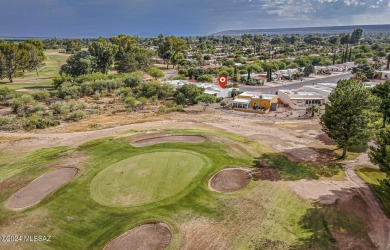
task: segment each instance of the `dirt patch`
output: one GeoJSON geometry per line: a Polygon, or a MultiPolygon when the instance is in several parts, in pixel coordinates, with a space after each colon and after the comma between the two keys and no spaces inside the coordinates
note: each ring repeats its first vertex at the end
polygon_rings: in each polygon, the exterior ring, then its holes
{"type": "Polygon", "coordinates": [[[352,183],[348,181],[319,180],[321,181],[307,179],[303,179],[298,181],[290,181],[286,182],[292,189],[296,193],[303,198],[308,200],[312,200],[319,203],[324,204],[332,204],[336,202],[340,198],[345,198],[351,195],[353,190],[356,186],[352,183]]]}
{"type": "Polygon", "coordinates": [[[18,191],[7,200],[6,206],[8,209],[16,211],[24,209],[32,206],[37,204],[48,195],[57,189],[64,184],[71,180],[76,174],[78,170],[77,168],[60,168],[47,173],[41,176],[34,180],[26,186],[18,191]]]}
{"type": "Polygon", "coordinates": [[[220,171],[211,178],[209,182],[209,188],[215,191],[224,193],[233,192],[240,190],[244,188],[249,184],[251,180],[251,176],[248,170],[237,168],[227,168],[229,169],[224,169],[220,171]]]}
{"type": "Polygon", "coordinates": [[[134,249],[141,250],[161,250],[166,248],[169,244],[171,240],[172,236],[171,232],[169,228],[166,224],[162,223],[151,223],[149,224],[145,224],[130,230],[121,235],[109,243],[105,246],[104,250],[117,250],[126,249],[130,250],[134,249]]]}
{"type": "Polygon", "coordinates": [[[281,177],[278,171],[279,170],[277,170],[273,168],[261,168],[251,171],[250,170],[250,175],[251,175],[253,180],[267,180],[274,181],[281,180],[281,177]]]}
{"type": "Polygon", "coordinates": [[[169,136],[165,136],[155,137],[133,141],[132,144],[134,146],[140,147],[144,146],[148,146],[161,143],[172,142],[183,142],[196,143],[203,142],[207,139],[205,137],[197,135],[167,135],[169,136]]]}
{"type": "Polygon", "coordinates": [[[338,144],[325,133],[324,133],[317,135],[315,138],[319,140],[325,144],[326,145],[336,145],[338,144]]]}

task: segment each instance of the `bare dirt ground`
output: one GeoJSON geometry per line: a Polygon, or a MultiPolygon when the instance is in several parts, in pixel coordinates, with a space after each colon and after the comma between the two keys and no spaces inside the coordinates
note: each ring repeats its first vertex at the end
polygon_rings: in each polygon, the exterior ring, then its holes
{"type": "Polygon", "coordinates": [[[204,137],[195,135],[168,135],[164,136],[154,137],[137,140],[132,141],[131,145],[139,147],[148,146],[161,143],[174,142],[182,142],[195,143],[204,142],[206,139],[204,137]]]}
{"type": "Polygon", "coordinates": [[[238,191],[246,187],[250,183],[251,179],[251,175],[247,170],[239,168],[228,168],[222,170],[217,173],[210,179],[209,183],[209,187],[211,190],[223,193],[226,193],[238,191]]]}
{"type": "MultiPolygon", "coordinates": [[[[131,130],[138,131],[152,130],[153,132],[162,133],[164,129],[218,129],[240,135],[261,143],[273,151],[282,153],[295,160],[304,161],[326,162],[333,157],[331,147],[333,143],[322,131],[317,119],[297,119],[247,114],[236,112],[222,112],[214,106],[202,113],[201,107],[192,107],[183,113],[174,113],[159,117],[148,118],[143,116],[143,120],[151,120],[150,122],[134,123],[135,118],[130,115],[115,116],[108,119],[96,117],[91,118],[90,124],[88,120],[82,121],[82,128],[91,128],[91,124],[95,124],[99,121],[103,122],[98,126],[106,129],[68,133],[78,126],[78,123],[63,126],[37,133],[12,133],[0,132],[0,137],[28,137],[23,140],[16,140],[8,139],[0,145],[0,152],[20,153],[33,151],[43,147],[62,146],[70,146],[74,147],[90,140],[110,136],[120,135],[131,130]]],[[[291,189],[304,198],[326,204],[339,202],[353,208],[355,203],[348,203],[350,198],[359,195],[367,205],[366,222],[369,228],[369,234],[373,242],[381,249],[389,249],[389,243],[390,222],[381,209],[375,196],[369,188],[354,172],[354,168],[359,165],[369,165],[368,156],[364,154],[353,162],[345,162],[344,166],[347,176],[345,181],[313,180],[304,180],[288,183],[291,189]]]]}
{"type": "Polygon", "coordinates": [[[160,223],[156,223],[152,224],[145,224],[130,230],[127,232],[121,235],[105,246],[104,250],[161,250],[166,248],[169,244],[172,236],[169,228],[166,224],[160,223]]]}
{"type": "Polygon", "coordinates": [[[7,200],[6,205],[7,208],[15,211],[24,209],[32,206],[38,203],[48,195],[57,189],[64,184],[71,180],[76,174],[78,170],[77,168],[60,168],[47,173],[39,177],[23,188],[18,191],[7,200]]]}

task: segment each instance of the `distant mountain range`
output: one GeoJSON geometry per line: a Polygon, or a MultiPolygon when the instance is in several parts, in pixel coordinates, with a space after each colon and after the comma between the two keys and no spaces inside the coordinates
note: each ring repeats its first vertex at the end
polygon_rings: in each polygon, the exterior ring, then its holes
{"type": "Polygon", "coordinates": [[[256,34],[274,35],[293,34],[330,34],[351,33],[355,29],[359,28],[363,29],[365,33],[390,33],[390,24],[385,24],[383,25],[362,25],[340,26],[316,27],[311,27],[289,28],[283,28],[261,29],[254,29],[232,30],[228,30],[215,33],[213,35],[221,36],[224,35],[231,35],[256,34]]]}

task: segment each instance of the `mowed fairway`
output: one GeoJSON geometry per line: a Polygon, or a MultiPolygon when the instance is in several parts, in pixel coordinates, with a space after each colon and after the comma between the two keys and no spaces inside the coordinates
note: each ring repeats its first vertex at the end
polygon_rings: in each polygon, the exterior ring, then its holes
{"type": "Polygon", "coordinates": [[[166,152],[157,152],[147,153],[128,158],[110,166],[99,173],[93,180],[91,184],[91,194],[94,200],[103,205],[108,206],[136,206],[159,201],[177,194],[186,188],[186,187],[199,172],[205,163],[202,157],[190,152],[168,151],[166,152]]]}

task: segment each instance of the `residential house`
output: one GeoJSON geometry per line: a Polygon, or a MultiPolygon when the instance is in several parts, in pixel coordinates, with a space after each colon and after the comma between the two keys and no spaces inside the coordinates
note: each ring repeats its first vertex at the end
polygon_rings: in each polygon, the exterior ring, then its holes
{"type": "Polygon", "coordinates": [[[318,93],[312,92],[307,92],[303,90],[278,90],[277,96],[280,100],[282,102],[290,107],[295,110],[304,110],[308,107],[314,104],[322,105],[325,101],[325,97],[322,95],[318,93]]]}
{"type": "Polygon", "coordinates": [[[245,92],[235,97],[234,101],[233,99],[232,107],[233,109],[239,111],[255,113],[266,114],[270,112],[272,110],[276,110],[278,102],[278,99],[276,95],[265,94],[258,92],[245,92]]]}

